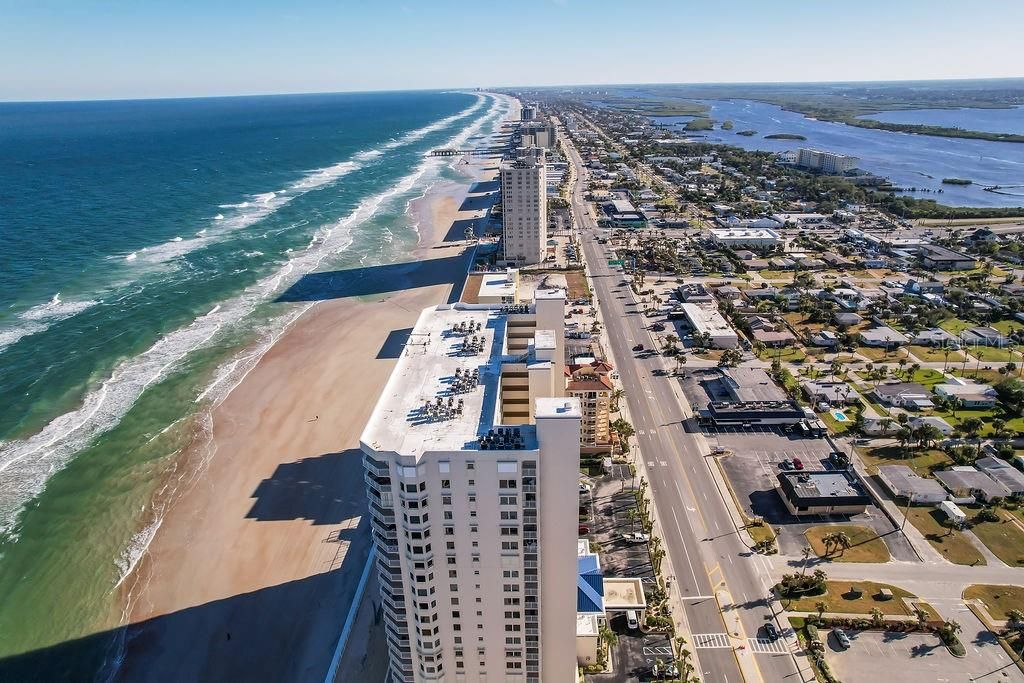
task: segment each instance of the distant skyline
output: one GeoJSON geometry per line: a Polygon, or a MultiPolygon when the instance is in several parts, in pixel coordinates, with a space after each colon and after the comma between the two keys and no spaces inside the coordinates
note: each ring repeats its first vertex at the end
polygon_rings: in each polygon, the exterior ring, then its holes
{"type": "Polygon", "coordinates": [[[727,5],[668,1],[542,0],[526,5],[453,1],[360,3],[312,0],[295,4],[255,0],[233,6],[190,0],[177,2],[76,0],[0,1],[0,100],[109,99],[374,90],[647,83],[919,80],[1024,77],[1024,61],[1019,52],[1019,29],[1024,23],[1024,3],[996,0],[962,3],[939,0],[865,0],[856,4],[735,0],[727,5]]]}

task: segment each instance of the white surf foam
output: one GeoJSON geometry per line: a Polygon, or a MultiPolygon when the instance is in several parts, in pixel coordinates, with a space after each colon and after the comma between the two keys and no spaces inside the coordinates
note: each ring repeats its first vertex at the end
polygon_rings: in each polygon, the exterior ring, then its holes
{"type": "MultiPolygon", "coordinates": [[[[440,158],[426,158],[411,172],[380,193],[363,199],[348,216],[318,231],[318,238],[302,251],[296,252],[276,271],[186,326],[165,335],[146,351],[121,363],[99,387],[87,395],[79,408],[57,417],[36,434],[24,440],[0,442],[0,530],[11,530],[23,505],[42,492],[49,477],[64,466],[75,454],[118,423],[148,387],[166,377],[192,351],[211,345],[220,331],[238,324],[252,314],[256,307],[279,293],[302,275],[316,270],[325,258],[344,252],[352,244],[355,228],[371,219],[386,202],[409,191],[430,168],[440,162],[440,158]]],[[[231,380],[245,364],[234,361],[199,398],[218,401],[238,383],[231,380]]],[[[273,329],[282,330],[313,304],[294,307],[274,320],[273,329]]],[[[456,144],[475,131],[492,111],[448,141],[456,144]]],[[[126,568],[139,561],[129,552],[126,568]]],[[[281,199],[279,193],[271,202],[281,199]]]]}
{"type": "Polygon", "coordinates": [[[13,325],[0,329],[0,352],[25,337],[43,332],[55,323],[73,316],[95,305],[99,302],[94,300],[68,301],[62,301],[58,292],[46,303],[33,306],[18,315],[13,325]]]}

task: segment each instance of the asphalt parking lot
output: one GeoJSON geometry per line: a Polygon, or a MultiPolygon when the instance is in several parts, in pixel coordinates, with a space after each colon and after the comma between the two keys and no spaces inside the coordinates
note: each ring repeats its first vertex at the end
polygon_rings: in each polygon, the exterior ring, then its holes
{"type": "Polygon", "coordinates": [[[586,537],[600,545],[600,561],[605,576],[634,577],[650,577],[652,581],[654,575],[647,544],[627,544],[621,539],[622,534],[632,530],[641,531],[639,517],[635,522],[630,519],[629,511],[636,508],[635,498],[631,487],[634,481],[626,465],[616,465],[611,473],[599,478],[590,478],[592,507],[591,521],[586,524],[591,531],[586,537]]]}
{"type": "Polygon", "coordinates": [[[830,635],[826,648],[826,659],[838,679],[846,683],[876,683],[882,680],[897,680],[901,683],[931,683],[981,681],[1024,681],[1024,677],[989,633],[975,636],[968,633],[968,624],[964,624],[964,633],[960,634],[969,652],[963,659],[952,656],[935,635],[869,631],[848,631],[852,646],[846,651],[839,651],[834,640],[830,635]]]}
{"type": "Polygon", "coordinates": [[[613,648],[612,661],[614,671],[608,674],[590,675],[585,678],[596,683],[621,683],[651,680],[650,671],[659,658],[664,664],[674,660],[672,645],[668,636],[663,634],[643,634],[627,632],[624,615],[617,615],[610,620],[610,627],[619,635],[618,640],[613,648]]]}
{"type": "Polygon", "coordinates": [[[709,445],[726,449],[731,454],[722,458],[721,462],[736,495],[748,514],[762,517],[776,529],[780,554],[799,556],[806,543],[804,532],[811,527],[827,523],[849,522],[872,528],[885,542],[895,560],[917,561],[917,556],[905,538],[899,534],[889,518],[877,507],[869,506],[865,513],[853,516],[835,516],[821,515],[796,517],[788,511],[775,488],[782,460],[800,458],[806,470],[823,470],[829,467],[827,458],[832,449],[826,440],[817,438],[805,438],[763,427],[750,429],[732,428],[708,434],[709,445]]]}

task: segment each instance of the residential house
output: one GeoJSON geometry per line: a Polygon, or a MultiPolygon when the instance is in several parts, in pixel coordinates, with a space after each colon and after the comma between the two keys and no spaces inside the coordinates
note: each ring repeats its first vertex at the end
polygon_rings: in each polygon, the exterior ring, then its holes
{"type": "Polygon", "coordinates": [[[1010,490],[1012,496],[1017,497],[1024,495],[1024,473],[1016,469],[1006,461],[991,457],[982,457],[975,460],[975,467],[1006,487],[1010,490]]]}
{"type": "Polygon", "coordinates": [[[781,347],[789,345],[795,342],[796,338],[784,325],[772,321],[762,316],[751,316],[747,321],[750,331],[750,335],[756,342],[760,342],[769,347],[781,347]]]}
{"type": "Polygon", "coordinates": [[[880,325],[875,327],[860,331],[859,335],[861,342],[864,346],[872,347],[885,348],[891,350],[910,343],[908,338],[900,332],[886,325],[880,325]]]}
{"type": "Polygon", "coordinates": [[[909,382],[894,382],[896,383],[879,384],[872,392],[876,399],[884,405],[912,410],[924,409],[933,407],[930,391],[921,384],[909,382]]]}
{"type": "Polygon", "coordinates": [[[959,349],[959,342],[956,336],[941,328],[936,327],[918,332],[913,338],[912,343],[916,345],[944,348],[959,349]]]}
{"type": "Polygon", "coordinates": [[[934,391],[936,395],[944,397],[952,397],[958,399],[961,406],[965,408],[982,409],[994,407],[998,397],[996,390],[991,386],[958,377],[952,377],[948,382],[934,385],[934,391]]]}
{"type": "Polygon", "coordinates": [[[803,390],[809,402],[815,406],[825,405],[832,407],[837,407],[860,403],[859,394],[851,388],[848,383],[835,381],[807,381],[803,383],[803,390]]]}
{"type": "Polygon", "coordinates": [[[935,428],[944,436],[948,436],[954,433],[954,428],[947,421],[940,417],[936,416],[919,416],[910,418],[908,423],[911,428],[919,428],[923,426],[931,426],[935,428]]]}
{"type": "Polygon", "coordinates": [[[833,332],[828,330],[821,330],[810,335],[810,342],[813,346],[828,348],[833,348],[838,346],[840,342],[840,337],[833,332]]]}
{"type": "Polygon", "coordinates": [[[960,466],[936,472],[933,476],[956,498],[962,500],[974,499],[990,502],[1011,496],[1011,490],[1001,483],[993,479],[987,474],[969,466],[960,466]]]}
{"type": "Polygon", "coordinates": [[[1010,341],[995,328],[985,326],[983,327],[975,327],[964,330],[960,333],[960,338],[963,343],[969,346],[985,346],[1001,348],[1006,346],[1010,341]]]}
{"type": "Polygon", "coordinates": [[[862,322],[863,318],[856,313],[850,312],[835,312],[833,315],[833,320],[837,327],[844,329],[854,326],[862,322]]]}
{"type": "Polygon", "coordinates": [[[913,504],[938,504],[945,500],[948,495],[945,489],[937,481],[919,476],[913,469],[906,465],[886,465],[878,468],[878,477],[894,497],[904,499],[913,504]]]}

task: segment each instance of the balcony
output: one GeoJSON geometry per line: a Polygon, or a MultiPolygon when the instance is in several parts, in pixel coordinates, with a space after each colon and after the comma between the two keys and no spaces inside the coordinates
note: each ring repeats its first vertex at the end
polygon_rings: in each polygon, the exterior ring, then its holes
{"type": "Polygon", "coordinates": [[[363,464],[366,470],[374,474],[379,477],[390,477],[391,473],[389,464],[385,463],[379,463],[364,455],[363,460],[363,464]]]}
{"type": "Polygon", "coordinates": [[[387,526],[391,526],[395,525],[395,516],[393,512],[381,508],[376,505],[371,503],[369,509],[372,517],[381,524],[387,526]]]}

